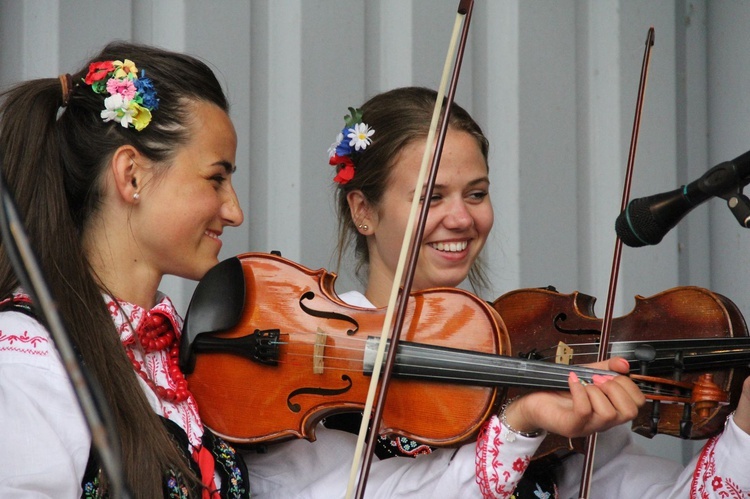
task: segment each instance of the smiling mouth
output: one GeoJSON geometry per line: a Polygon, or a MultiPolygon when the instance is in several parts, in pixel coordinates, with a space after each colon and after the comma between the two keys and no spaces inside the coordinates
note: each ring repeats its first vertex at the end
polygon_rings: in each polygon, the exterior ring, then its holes
{"type": "Polygon", "coordinates": [[[215,232],[207,230],[203,233],[209,237],[214,239],[219,240],[219,234],[215,232]]]}
{"type": "Polygon", "coordinates": [[[453,242],[445,243],[441,242],[435,243],[429,243],[429,246],[439,251],[448,252],[460,252],[465,250],[468,245],[468,241],[460,241],[458,242],[453,242]]]}

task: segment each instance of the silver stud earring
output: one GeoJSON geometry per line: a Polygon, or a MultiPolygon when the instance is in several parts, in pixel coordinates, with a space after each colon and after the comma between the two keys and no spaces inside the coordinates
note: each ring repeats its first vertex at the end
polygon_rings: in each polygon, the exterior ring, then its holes
{"type": "Polygon", "coordinates": [[[138,201],[140,197],[140,196],[139,192],[135,192],[133,195],[133,199],[134,201],[138,201]]]}

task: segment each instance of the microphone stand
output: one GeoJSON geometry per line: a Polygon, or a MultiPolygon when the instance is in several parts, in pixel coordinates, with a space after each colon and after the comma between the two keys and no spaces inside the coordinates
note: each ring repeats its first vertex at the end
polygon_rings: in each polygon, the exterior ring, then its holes
{"type": "Polygon", "coordinates": [[[720,164],[712,168],[699,179],[699,188],[708,194],[717,196],[727,201],[727,205],[739,223],[745,228],[750,228],[750,199],[742,191],[743,187],[750,182],[750,150],[734,159],[720,164]]]}
{"type": "Polygon", "coordinates": [[[12,267],[23,289],[31,298],[33,306],[38,311],[37,319],[48,330],[61,357],[86,421],[92,437],[92,443],[102,465],[103,471],[109,479],[109,491],[113,497],[127,499],[131,497],[124,482],[118,442],[115,431],[111,424],[107,425],[104,421],[113,421],[98,385],[86,372],[67,334],[52,297],[17,213],[17,209],[11,193],[5,187],[5,182],[2,173],[2,159],[0,155],[0,228],[1,240],[12,267]]]}

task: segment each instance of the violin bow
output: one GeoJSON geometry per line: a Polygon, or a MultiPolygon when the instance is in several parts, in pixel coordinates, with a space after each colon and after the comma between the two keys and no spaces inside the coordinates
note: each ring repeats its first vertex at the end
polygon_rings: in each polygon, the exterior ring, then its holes
{"type": "Polygon", "coordinates": [[[346,494],[347,499],[351,498],[361,459],[362,463],[356,494],[357,499],[363,498],[374,451],[374,447],[379,435],[379,428],[400,335],[403,325],[430,203],[423,202],[415,232],[414,223],[422,194],[422,186],[427,175],[427,165],[434,145],[434,153],[428,178],[424,191],[424,200],[430,200],[433,191],[448,124],[466,44],[473,5],[473,0],[461,0],[458,9],[434,109],[423,156],[393,282],[379,343],[359,433],[346,494]],[[437,141],[435,135],[440,118],[449,73],[457,45],[458,48],[437,141]],[[383,366],[389,328],[393,324],[386,361],[383,366]],[[380,381],[380,395],[375,405],[374,400],[380,381]],[[367,446],[363,456],[362,451],[367,434],[367,446]],[[408,266],[405,261],[408,252],[409,256],[408,266]],[[396,320],[392,320],[396,309],[396,320]],[[403,287],[400,286],[403,276],[403,287]]]}
{"type": "MultiPolygon", "coordinates": [[[[648,31],[642,65],[633,126],[630,145],[621,207],[620,212],[625,210],[629,201],[633,170],[640,126],[641,117],[650,60],[651,49],[654,43],[654,28],[650,27],[648,31]]],[[[611,326],[613,317],[614,304],[622,250],[622,242],[618,236],[616,240],[607,297],[597,358],[598,362],[606,360],[608,356],[611,326]]],[[[588,499],[592,480],[595,449],[597,438],[597,432],[587,437],[579,495],[579,499],[588,499]]]]}

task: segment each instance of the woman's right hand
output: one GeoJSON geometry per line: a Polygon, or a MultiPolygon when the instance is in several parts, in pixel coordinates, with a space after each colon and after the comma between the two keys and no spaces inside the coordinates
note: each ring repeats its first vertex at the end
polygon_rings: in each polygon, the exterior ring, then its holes
{"type": "MultiPolygon", "coordinates": [[[[570,392],[535,392],[524,396],[514,401],[505,408],[505,420],[513,429],[525,432],[531,432],[542,429],[569,438],[588,436],[593,433],[603,431],[631,420],[637,416],[639,408],[645,404],[645,397],[629,377],[620,375],[612,377],[595,375],[592,384],[583,385],[572,371],[568,380],[570,392]]],[[[590,367],[609,370],[626,374],[629,370],[629,364],[625,359],[614,357],[606,361],[588,365],[590,367]]]]}

